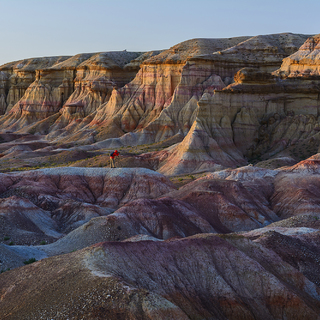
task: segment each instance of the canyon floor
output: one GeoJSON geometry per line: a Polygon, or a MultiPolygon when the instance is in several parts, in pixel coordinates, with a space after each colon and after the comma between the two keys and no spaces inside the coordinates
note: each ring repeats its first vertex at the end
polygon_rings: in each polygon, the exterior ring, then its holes
{"type": "Polygon", "coordinates": [[[7,63],[0,68],[0,319],[224,319],[320,319],[320,35],[283,34],[217,39],[191,39],[169,49],[146,52],[108,52],[28,59],[7,63]],[[110,168],[110,152],[119,150],[115,168],[110,168]]]}

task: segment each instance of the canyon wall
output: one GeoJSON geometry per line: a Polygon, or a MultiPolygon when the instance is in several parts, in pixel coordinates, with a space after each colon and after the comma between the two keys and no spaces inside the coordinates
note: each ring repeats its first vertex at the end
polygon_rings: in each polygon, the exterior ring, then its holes
{"type": "Polygon", "coordinates": [[[310,156],[317,152],[320,145],[319,127],[320,95],[320,82],[317,75],[319,59],[319,35],[308,39],[298,51],[284,60],[280,68],[272,73],[267,72],[261,68],[252,68],[247,67],[240,70],[234,76],[234,83],[219,90],[205,92],[199,101],[194,124],[184,140],[165,154],[161,152],[158,156],[162,161],[158,170],[166,174],[172,174],[218,168],[222,165],[232,167],[242,165],[248,161],[266,160],[272,157],[278,157],[289,156],[298,161],[310,156]]]}
{"type": "Polygon", "coordinates": [[[213,167],[242,165],[253,159],[272,156],[282,151],[293,141],[300,141],[302,137],[313,136],[318,127],[319,85],[315,76],[318,61],[318,36],[309,38],[305,35],[289,34],[275,34],[262,36],[221,39],[196,39],[183,42],[167,50],[144,53],[116,52],[77,55],[73,57],[55,58],[36,68],[33,72],[34,81],[7,108],[7,101],[11,99],[13,87],[9,86],[7,69],[14,68],[9,64],[2,67],[0,80],[1,90],[0,107],[6,112],[0,119],[0,129],[8,131],[46,135],[47,140],[57,143],[78,143],[88,149],[115,148],[156,143],[172,139],[183,141],[169,150],[152,155],[160,164],[157,169],[164,173],[206,170],[213,167]],[[298,78],[291,75],[297,69],[314,71],[303,71],[298,78]],[[272,135],[272,141],[266,141],[272,135]]]}
{"type": "Polygon", "coordinates": [[[304,35],[288,33],[281,33],[283,34],[262,35],[251,37],[232,47],[206,55],[199,55],[191,58],[191,60],[203,63],[213,63],[215,66],[215,73],[221,76],[223,80],[226,84],[230,84],[235,73],[240,69],[244,67],[253,67],[265,72],[272,72],[280,67],[283,59],[296,52],[303,43],[307,40],[308,36],[304,35]]]}
{"type": "MultiPolygon", "coordinates": [[[[317,63],[319,63],[319,50],[316,44],[319,38],[317,36],[307,40],[300,50],[284,60],[280,69],[271,74],[256,69],[248,68],[241,69],[234,77],[235,83],[221,90],[217,90],[213,96],[203,96],[199,104],[199,113],[200,121],[208,121],[207,111],[213,112],[211,119],[220,124],[228,118],[227,123],[231,122],[233,141],[236,148],[249,159],[253,157],[271,157],[289,147],[303,142],[311,147],[319,144],[318,134],[320,109],[320,82],[317,77],[317,63]],[[296,76],[298,68],[300,72],[298,76],[293,77],[293,72],[296,76]],[[313,59],[302,58],[309,56],[313,59]],[[311,47],[309,43],[316,43],[311,47]]],[[[212,138],[216,133],[205,130],[212,138]]]]}
{"type": "MultiPolygon", "coordinates": [[[[139,81],[139,77],[143,78],[139,82],[141,93],[137,91],[140,95],[144,91],[144,98],[147,106],[149,98],[157,117],[149,117],[144,114],[144,106],[140,98],[134,107],[129,108],[124,119],[121,114],[116,117],[117,121],[125,121],[130,123],[132,127],[121,124],[125,132],[132,131],[118,139],[107,140],[99,145],[105,147],[151,143],[164,140],[179,133],[186,135],[194,122],[197,103],[203,94],[208,93],[213,96],[214,90],[220,90],[232,81],[234,74],[241,68],[245,66],[255,67],[259,66],[263,70],[274,70],[281,66],[282,58],[295,51],[306,40],[307,36],[287,34],[263,36],[251,38],[231,39],[197,39],[182,43],[145,61],[135,80],[139,81]],[[179,68],[181,75],[177,85],[172,82],[172,77],[166,75],[182,62],[179,68]],[[156,81],[151,88],[145,87],[149,83],[144,80],[143,75],[149,75],[149,69],[155,75],[155,64],[158,76],[149,77],[156,81]],[[224,56],[233,65],[224,68],[219,59],[221,52],[227,52],[224,56]],[[231,40],[240,42],[233,44],[232,48],[222,50],[224,46],[230,46],[231,40]],[[160,104],[155,104],[160,95],[162,97],[160,104]],[[160,85],[165,81],[169,87],[164,87],[160,85]],[[172,96],[169,92],[174,89],[172,96]]],[[[117,97],[107,105],[105,109],[114,110],[114,101],[122,106],[127,105],[122,99],[123,93],[117,91],[117,97]]],[[[136,101],[138,97],[130,95],[130,103],[136,101]]],[[[102,115],[97,114],[95,121],[102,115]]],[[[104,138],[108,138],[107,134],[104,138]]]]}
{"type": "MultiPolygon", "coordinates": [[[[190,117],[196,107],[195,101],[191,101],[191,111],[181,111],[194,95],[197,101],[205,89],[213,83],[209,78],[213,75],[211,66],[188,66],[187,59],[199,54],[207,54],[217,50],[221,50],[246,39],[246,37],[226,39],[198,39],[186,41],[160,53],[145,55],[146,59],[141,62],[140,69],[135,79],[122,88],[113,91],[110,101],[101,105],[98,109],[93,119],[87,118],[76,129],[67,127],[69,134],[75,134],[71,139],[79,139],[79,136],[86,137],[88,130],[95,130],[95,139],[99,141],[111,138],[117,138],[129,132],[138,131],[143,131],[138,138],[135,134],[124,137],[124,144],[135,145],[149,143],[165,139],[186,126],[185,132],[193,125],[190,117]],[[168,115],[164,115],[165,120],[157,120],[164,109],[168,110],[169,117],[174,117],[169,124],[166,119],[168,115]],[[182,124],[177,118],[179,113],[184,114],[184,118],[182,124]],[[144,130],[151,123],[151,127],[144,130]]],[[[133,60],[126,68],[136,64],[133,60]]],[[[220,82],[218,87],[224,86],[224,83],[220,82]]]]}
{"type": "Polygon", "coordinates": [[[8,63],[0,67],[0,79],[1,83],[0,87],[1,101],[1,114],[10,111],[13,106],[23,97],[27,89],[35,80],[39,69],[44,68],[48,68],[55,64],[63,61],[69,58],[68,56],[62,56],[58,57],[54,57],[34,58],[22,60],[14,62],[8,63]]]}
{"type": "Polygon", "coordinates": [[[124,65],[137,57],[142,53],[122,52],[115,52],[80,54],[72,57],[56,58],[44,58],[34,59],[38,64],[33,61],[27,63],[23,68],[17,69],[23,62],[18,63],[12,67],[6,65],[1,68],[2,78],[8,75],[4,72],[11,67],[13,74],[10,78],[11,84],[6,84],[8,92],[5,100],[10,101],[7,108],[1,108],[6,114],[1,120],[2,126],[11,131],[29,132],[48,133],[50,126],[57,121],[57,125],[53,129],[61,127],[61,122],[65,124],[78,117],[82,118],[95,111],[98,106],[109,99],[113,87],[121,86],[133,79],[138,69],[137,67],[132,67],[128,70],[124,70],[124,65]],[[31,126],[45,119],[49,120],[35,127],[31,126]],[[45,61],[49,60],[51,64],[45,61]]]}

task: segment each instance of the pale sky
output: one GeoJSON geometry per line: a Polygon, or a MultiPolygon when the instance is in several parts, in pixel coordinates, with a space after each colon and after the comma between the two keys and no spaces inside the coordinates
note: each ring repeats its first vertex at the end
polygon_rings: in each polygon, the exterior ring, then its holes
{"type": "Polygon", "coordinates": [[[166,49],[180,42],[194,38],[216,38],[277,33],[287,32],[309,34],[320,34],[320,22],[319,18],[320,6],[320,0],[262,0],[146,0],[4,0],[0,0],[0,65],[12,61],[33,57],[64,55],[72,55],[85,52],[95,52],[121,50],[134,51],[147,51],[159,49],[166,49]]]}

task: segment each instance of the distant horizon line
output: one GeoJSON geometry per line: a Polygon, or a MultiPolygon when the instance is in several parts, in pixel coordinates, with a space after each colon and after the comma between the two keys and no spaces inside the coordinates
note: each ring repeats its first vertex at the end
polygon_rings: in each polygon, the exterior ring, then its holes
{"type": "Polygon", "coordinates": [[[34,59],[49,58],[66,57],[70,58],[79,55],[86,54],[90,54],[94,55],[95,54],[117,52],[122,52],[141,53],[141,54],[149,52],[158,51],[165,51],[170,49],[175,46],[188,41],[197,40],[205,40],[203,39],[211,40],[218,39],[216,40],[227,39],[232,39],[246,37],[253,38],[253,37],[273,35],[287,34],[302,35],[312,37],[320,35],[320,33],[315,33],[311,34],[307,33],[285,32],[279,32],[275,33],[269,33],[253,35],[247,35],[227,37],[197,37],[185,40],[178,42],[170,47],[162,49],[140,50],[130,50],[125,49],[119,50],[94,51],[89,52],[87,51],[79,52],[74,54],[40,55],[30,56],[26,58],[17,59],[2,63],[0,61],[0,67],[1,67],[7,64],[20,62],[21,61],[34,59]]]}

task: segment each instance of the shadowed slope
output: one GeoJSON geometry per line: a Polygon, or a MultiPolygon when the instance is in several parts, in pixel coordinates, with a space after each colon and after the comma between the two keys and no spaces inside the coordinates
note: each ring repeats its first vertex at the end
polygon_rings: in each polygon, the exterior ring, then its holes
{"type": "Polygon", "coordinates": [[[280,315],[289,319],[317,319],[320,309],[319,289],[303,275],[273,252],[242,237],[228,237],[224,239],[213,235],[202,235],[184,239],[166,242],[143,241],[139,242],[105,243],[64,256],[46,259],[28,266],[0,275],[0,293],[2,298],[0,313],[2,319],[14,319],[22,315],[27,319],[45,317],[53,317],[57,319],[85,317],[87,319],[208,319],[278,319],[280,315]],[[19,300],[23,302],[18,306],[13,302],[19,300]],[[11,288],[12,279],[16,284],[11,288]],[[28,278],[32,273],[32,281],[28,278]]]}

